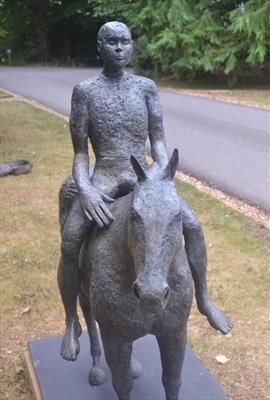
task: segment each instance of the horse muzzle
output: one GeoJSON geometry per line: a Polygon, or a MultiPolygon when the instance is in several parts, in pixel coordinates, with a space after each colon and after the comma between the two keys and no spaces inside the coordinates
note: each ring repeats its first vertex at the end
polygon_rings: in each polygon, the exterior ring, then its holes
{"type": "Polygon", "coordinates": [[[161,311],[165,309],[167,305],[170,294],[170,289],[166,281],[163,280],[151,285],[137,279],[133,284],[132,289],[133,293],[139,304],[139,307],[142,312],[149,313],[156,313],[161,311]]]}

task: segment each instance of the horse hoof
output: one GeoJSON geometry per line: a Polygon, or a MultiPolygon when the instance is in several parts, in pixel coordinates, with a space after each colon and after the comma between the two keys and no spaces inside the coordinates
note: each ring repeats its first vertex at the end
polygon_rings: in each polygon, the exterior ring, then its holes
{"type": "Polygon", "coordinates": [[[89,384],[92,386],[97,386],[103,384],[107,380],[108,376],[106,372],[99,367],[95,366],[90,369],[89,376],[88,381],[89,379],[89,384]]]}
{"type": "Polygon", "coordinates": [[[143,370],[142,371],[142,366],[140,362],[133,358],[132,357],[131,364],[131,372],[133,379],[135,379],[139,378],[142,374],[143,370]]]}
{"type": "Polygon", "coordinates": [[[80,350],[79,343],[78,341],[78,344],[74,347],[75,346],[70,347],[63,343],[62,344],[61,348],[60,353],[63,359],[64,359],[67,361],[76,361],[78,355],[80,350]]]}
{"type": "Polygon", "coordinates": [[[63,337],[61,345],[60,353],[63,359],[67,360],[68,361],[75,361],[80,351],[80,345],[78,339],[72,332],[70,329],[67,329],[63,337]]]}

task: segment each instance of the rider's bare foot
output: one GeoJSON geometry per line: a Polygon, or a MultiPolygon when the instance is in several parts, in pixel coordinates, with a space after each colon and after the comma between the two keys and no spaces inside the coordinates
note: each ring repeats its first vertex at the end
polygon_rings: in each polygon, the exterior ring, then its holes
{"type": "Polygon", "coordinates": [[[208,321],[212,327],[220,331],[222,334],[226,334],[230,332],[233,326],[231,321],[229,317],[214,305],[209,299],[201,301],[200,302],[197,298],[197,303],[199,311],[204,315],[207,317],[208,321]]]}
{"type": "Polygon", "coordinates": [[[78,338],[81,334],[82,330],[78,318],[76,318],[70,322],[67,326],[65,333],[62,340],[60,353],[63,358],[68,361],[74,361],[76,360],[80,350],[80,346],[79,343],[78,338]]]}

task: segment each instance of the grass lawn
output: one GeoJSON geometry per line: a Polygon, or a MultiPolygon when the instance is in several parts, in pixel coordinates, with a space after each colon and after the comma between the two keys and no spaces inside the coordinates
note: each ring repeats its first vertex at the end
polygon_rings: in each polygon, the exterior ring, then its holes
{"type": "MultiPolygon", "coordinates": [[[[72,152],[69,131],[66,122],[60,118],[49,114],[21,101],[1,101],[1,163],[17,159],[25,159],[33,162],[33,170],[29,175],[9,176],[1,178],[1,205],[0,209],[1,237],[1,378],[0,399],[28,400],[32,399],[24,368],[23,353],[28,341],[42,336],[62,334],[64,329],[64,315],[57,288],[56,275],[59,254],[58,203],[58,190],[63,179],[71,172],[72,152]]],[[[246,217],[234,211],[208,195],[200,192],[187,183],[176,181],[182,195],[194,210],[203,225],[207,243],[209,263],[208,271],[209,289],[214,301],[230,315],[234,323],[232,334],[223,336],[211,328],[193,306],[189,324],[189,344],[217,379],[228,395],[235,400],[263,400],[269,397],[269,231],[246,217]],[[224,364],[219,364],[214,357],[221,353],[230,360],[224,364]]]]}

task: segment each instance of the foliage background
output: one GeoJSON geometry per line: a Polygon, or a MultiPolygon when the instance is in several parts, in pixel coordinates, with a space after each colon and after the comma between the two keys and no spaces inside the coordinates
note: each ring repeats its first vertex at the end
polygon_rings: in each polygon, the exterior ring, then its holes
{"type": "Polygon", "coordinates": [[[178,79],[190,79],[212,76],[227,76],[232,84],[240,76],[259,78],[266,77],[269,71],[270,21],[270,0],[249,0],[245,1],[235,0],[62,0],[0,0],[0,50],[2,62],[8,62],[6,48],[12,49],[11,63],[17,64],[36,63],[47,63],[77,65],[95,65],[98,61],[96,51],[96,35],[99,28],[105,21],[117,19],[130,25],[136,46],[133,64],[137,71],[158,76],[171,76],[178,79]]]}

